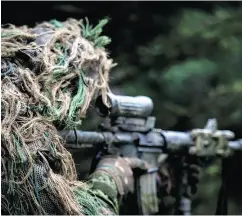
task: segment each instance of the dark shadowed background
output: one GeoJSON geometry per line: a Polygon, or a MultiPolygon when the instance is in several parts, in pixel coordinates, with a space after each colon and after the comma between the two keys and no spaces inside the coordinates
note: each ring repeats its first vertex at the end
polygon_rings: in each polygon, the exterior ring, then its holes
{"type": "MultiPolygon", "coordinates": [[[[101,19],[108,16],[111,20],[104,29],[103,33],[111,38],[112,42],[107,47],[111,56],[119,65],[110,73],[110,84],[114,93],[133,95],[147,95],[153,99],[155,106],[153,113],[157,118],[156,126],[159,128],[177,130],[187,130],[197,127],[203,127],[209,117],[216,117],[220,128],[233,130],[238,138],[242,138],[242,10],[242,2],[103,2],[39,2],[29,2],[2,2],[2,24],[11,23],[17,25],[28,25],[32,26],[36,23],[53,19],[63,21],[70,17],[78,19],[88,17],[89,21],[95,25],[101,19]]],[[[194,201],[194,214],[213,214],[216,206],[217,195],[220,184],[220,170],[218,162],[208,168],[204,169],[198,193],[194,201]]],[[[229,179],[229,214],[242,214],[242,168],[242,153],[236,153],[230,164],[229,179]]],[[[84,152],[78,152],[74,154],[80,173],[85,173],[88,169],[83,158],[90,156],[94,153],[88,150],[84,152]]],[[[91,109],[84,123],[83,128],[88,129],[96,129],[97,122],[100,120],[91,109]]]]}

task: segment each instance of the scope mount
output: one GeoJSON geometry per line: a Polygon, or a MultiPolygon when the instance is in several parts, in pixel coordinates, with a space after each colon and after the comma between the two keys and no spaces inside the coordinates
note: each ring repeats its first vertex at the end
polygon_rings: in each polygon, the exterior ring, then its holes
{"type": "Polygon", "coordinates": [[[127,117],[123,117],[122,116],[118,117],[106,118],[103,123],[100,124],[99,129],[102,131],[111,131],[113,132],[120,131],[139,132],[146,133],[154,129],[156,118],[151,116],[143,118],[127,117]]]}

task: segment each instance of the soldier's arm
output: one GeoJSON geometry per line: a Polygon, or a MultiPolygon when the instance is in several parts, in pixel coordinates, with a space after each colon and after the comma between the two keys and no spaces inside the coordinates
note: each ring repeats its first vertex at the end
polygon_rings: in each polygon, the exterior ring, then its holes
{"type": "Polygon", "coordinates": [[[89,178],[87,182],[91,188],[90,193],[95,196],[98,202],[99,202],[98,209],[99,214],[106,215],[115,215],[119,214],[119,200],[123,195],[134,191],[134,179],[133,175],[132,168],[139,168],[145,170],[149,167],[145,162],[135,158],[124,158],[109,156],[107,156],[100,161],[96,169],[93,174],[89,178]]]}
{"type": "Polygon", "coordinates": [[[115,182],[113,178],[109,175],[104,172],[100,171],[95,171],[89,178],[87,183],[91,186],[90,187],[92,195],[96,197],[99,203],[98,208],[97,210],[99,214],[104,215],[117,215],[119,214],[118,195],[118,190],[115,182]]]}

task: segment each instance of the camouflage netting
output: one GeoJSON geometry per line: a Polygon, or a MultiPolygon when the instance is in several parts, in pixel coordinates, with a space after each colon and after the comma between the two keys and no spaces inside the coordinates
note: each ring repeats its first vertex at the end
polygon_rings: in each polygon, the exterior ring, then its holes
{"type": "Polygon", "coordinates": [[[13,25],[3,26],[1,31],[1,133],[2,201],[2,214],[97,214],[95,208],[92,204],[95,198],[87,193],[88,187],[83,183],[77,182],[75,166],[71,154],[63,147],[64,141],[57,134],[57,128],[74,128],[80,124],[92,99],[100,92],[105,102],[108,89],[108,77],[110,69],[114,66],[103,47],[111,41],[105,36],[100,36],[103,26],[108,22],[105,18],[95,27],[89,26],[88,22],[78,21],[71,18],[64,22],[52,21],[39,24],[33,29],[26,26],[17,27],[13,25]]]}

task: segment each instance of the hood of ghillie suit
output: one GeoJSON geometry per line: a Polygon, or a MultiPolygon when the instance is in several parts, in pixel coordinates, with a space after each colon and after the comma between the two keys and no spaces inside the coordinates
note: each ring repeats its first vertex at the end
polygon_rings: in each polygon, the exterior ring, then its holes
{"type": "Polygon", "coordinates": [[[25,26],[17,27],[13,25],[2,27],[1,32],[1,134],[2,200],[1,208],[3,214],[95,214],[95,209],[87,198],[83,201],[78,195],[85,193],[88,189],[84,184],[76,181],[76,172],[72,156],[64,147],[64,142],[57,132],[57,128],[74,128],[80,125],[90,103],[97,94],[102,94],[105,103],[108,89],[108,76],[110,70],[114,65],[103,47],[111,41],[105,36],[100,36],[103,26],[107,23],[106,19],[101,21],[96,27],[89,26],[88,19],[86,22],[70,19],[64,22],[52,21],[39,24],[32,29],[25,26]],[[82,202],[94,211],[87,212],[78,204],[82,202]]]}

